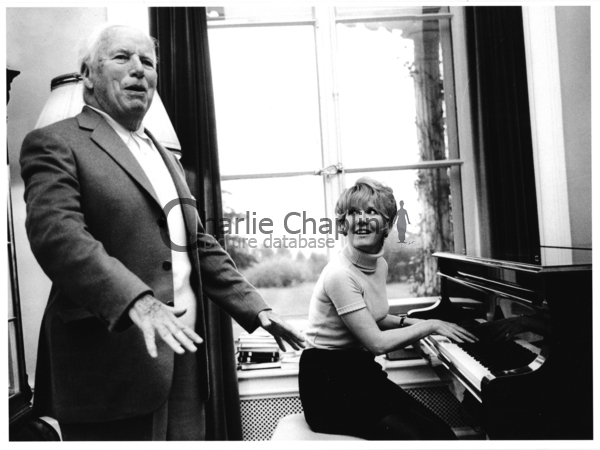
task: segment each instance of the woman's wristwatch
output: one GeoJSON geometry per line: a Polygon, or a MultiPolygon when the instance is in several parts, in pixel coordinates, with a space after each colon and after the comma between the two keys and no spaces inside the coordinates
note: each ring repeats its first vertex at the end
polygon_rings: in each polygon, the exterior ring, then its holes
{"type": "Polygon", "coordinates": [[[398,316],[400,317],[399,328],[400,328],[404,327],[404,323],[407,316],[406,314],[402,314],[398,316]]]}

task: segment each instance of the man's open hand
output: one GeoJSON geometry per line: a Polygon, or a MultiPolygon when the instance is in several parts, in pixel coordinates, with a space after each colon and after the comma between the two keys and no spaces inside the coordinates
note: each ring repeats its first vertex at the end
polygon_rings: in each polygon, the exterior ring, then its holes
{"type": "Polygon", "coordinates": [[[141,330],[143,334],[148,352],[153,357],[157,357],[157,349],[155,339],[156,332],[177,354],[182,354],[187,350],[195,353],[197,349],[194,343],[199,344],[203,342],[202,338],[189,327],[180,322],[178,318],[186,312],[186,308],[178,308],[167,306],[149,294],[135,301],[128,311],[130,318],[141,330]]]}
{"type": "Polygon", "coordinates": [[[263,310],[257,316],[260,326],[273,335],[282,351],[286,351],[283,341],[286,341],[293,349],[298,350],[305,347],[304,337],[296,330],[271,310],[263,310]]]}

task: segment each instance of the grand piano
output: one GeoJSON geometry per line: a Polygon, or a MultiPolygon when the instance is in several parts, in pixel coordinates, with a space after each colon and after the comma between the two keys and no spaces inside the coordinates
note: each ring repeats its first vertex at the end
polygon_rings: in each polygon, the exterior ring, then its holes
{"type": "Polygon", "coordinates": [[[409,317],[428,319],[435,318],[460,324],[479,338],[476,344],[459,344],[441,336],[433,335],[421,340],[421,347],[425,353],[442,363],[447,373],[459,383],[463,406],[480,421],[490,439],[537,439],[593,439],[592,314],[592,264],[575,264],[548,266],[517,263],[445,253],[436,253],[441,284],[440,298],[432,307],[409,311],[409,317]]]}

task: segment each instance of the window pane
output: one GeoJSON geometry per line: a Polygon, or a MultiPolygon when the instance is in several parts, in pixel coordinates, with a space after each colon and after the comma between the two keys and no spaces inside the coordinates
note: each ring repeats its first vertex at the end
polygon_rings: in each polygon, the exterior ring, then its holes
{"type": "Polygon", "coordinates": [[[397,204],[403,201],[403,208],[406,212],[406,226],[404,231],[401,217],[397,221],[385,242],[385,257],[389,267],[388,280],[388,298],[401,298],[439,295],[439,284],[436,259],[431,256],[436,251],[453,251],[453,231],[449,169],[439,169],[413,170],[345,174],[346,186],[350,187],[362,176],[367,176],[384,183],[393,189],[397,204]],[[401,239],[403,231],[406,235],[401,239]]]}
{"type": "Polygon", "coordinates": [[[207,15],[209,24],[221,21],[222,22],[250,23],[276,21],[309,20],[313,18],[313,10],[312,6],[295,5],[279,5],[272,3],[264,5],[254,3],[248,4],[239,3],[231,5],[219,7],[207,7],[207,15]]]}
{"type": "MultiPolygon", "coordinates": [[[[335,224],[325,217],[323,182],[322,177],[310,176],[228,181],[221,182],[225,217],[229,222],[227,248],[242,273],[257,289],[278,314],[288,319],[306,319],[308,312],[308,306],[315,282],[328,260],[327,247],[333,247],[335,224]]],[[[234,334],[236,338],[242,329],[234,322],[234,334]]]]}
{"type": "Polygon", "coordinates": [[[313,171],[321,166],[321,150],[314,35],[312,26],[292,26],[288,27],[237,28],[211,29],[209,33],[221,171],[222,175],[280,172],[313,171]]]}
{"type": "Polygon", "coordinates": [[[341,129],[342,147],[344,151],[344,166],[348,168],[396,166],[431,160],[447,159],[447,154],[439,27],[438,20],[404,20],[398,21],[337,24],[341,129]]]}

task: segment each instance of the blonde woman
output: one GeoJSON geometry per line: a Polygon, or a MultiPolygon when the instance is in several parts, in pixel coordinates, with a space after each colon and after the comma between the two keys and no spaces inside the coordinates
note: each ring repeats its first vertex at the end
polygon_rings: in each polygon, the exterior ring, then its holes
{"type": "Polygon", "coordinates": [[[387,378],[387,374],[375,360],[375,356],[401,348],[431,334],[440,334],[458,342],[474,342],[478,338],[457,325],[443,321],[402,318],[388,314],[389,308],[386,290],[387,264],[382,257],[384,240],[392,228],[397,209],[392,190],[377,181],[367,178],[361,178],[341,195],[336,207],[338,225],[347,237],[347,245],[324,269],[315,287],[309,310],[309,325],[307,329],[307,348],[301,356],[299,379],[300,394],[306,419],[311,428],[316,432],[352,435],[371,440],[435,439],[440,440],[455,439],[455,435],[445,422],[387,378]]]}

